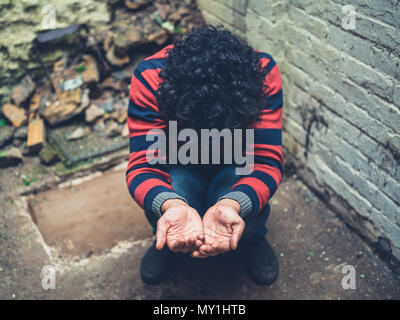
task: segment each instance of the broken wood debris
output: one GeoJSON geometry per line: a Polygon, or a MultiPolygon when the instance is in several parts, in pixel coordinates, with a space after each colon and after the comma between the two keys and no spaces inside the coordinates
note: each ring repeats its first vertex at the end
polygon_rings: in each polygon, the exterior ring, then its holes
{"type": "Polygon", "coordinates": [[[23,160],[23,157],[21,152],[18,148],[14,147],[12,147],[8,149],[0,152],[0,167],[3,168],[20,164],[23,160]]]}
{"type": "Polygon", "coordinates": [[[35,84],[29,75],[26,75],[22,80],[20,84],[14,88],[13,93],[11,98],[17,106],[19,106],[24,102],[31,96],[35,89],[35,84]]]}
{"type": "Polygon", "coordinates": [[[34,152],[35,151],[39,151],[43,146],[45,142],[45,128],[44,121],[37,115],[35,118],[31,119],[28,126],[27,141],[27,147],[28,147],[30,151],[34,152]]]}
{"type": "Polygon", "coordinates": [[[82,75],[83,83],[96,83],[99,81],[100,77],[99,72],[96,61],[91,55],[84,55],[83,58],[84,62],[83,64],[84,68],[82,72],[82,75]]]}
{"type": "Polygon", "coordinates": [[[95,104],[91,104],[89,108],[86,109],[85,114],[85,118],[86,122],[91,123],[92,123],[101,117],[105,114],[105,111],[99,107],[95,104]]]}
{"type": "Polygon", "coordinates": [[[12,104],[4,104],[2,108],[3,115],[16,127],[19,127],[23,125],[27,122],[27,118],[26,113],[24,109],[12,104]]]}
{"type": "MultiPolygon", "coordinates": [[[[0,148],[15,146],[23,155],[35,153],[41,149],[39,156],[43,163],[49,164],[61,159],[55,156],[48,157],[46,138],[46,132],[49,137],[54,129],[68,128],[64,134],[66,144],[71,145],[78,144],[89,139],[93,135],[112,140],[115,146],[116,136],[123,141],[129,136],[129,129],[127,125],[127,114],[129,85],[133,71],[139,62],[173,40],[176,36],[204,23],[193,1],[170,0],[166,1],[132,0],[124,0],[115,5],[115,19],[98,34],[91,33],[87,25],[72,25],[68,27],[42,32],[35,38],[33,46],[48,82],[26,75],[14,88],[9,102],[1,106],[0,148]],[[66,40],[70,45],[76,41],[78,50],[72,51],[67,49],[51,68],[45,57],[40,55],[42,49],[55,48],[66,40]]],[[[59,145],[54,145],[59,152],[59,145]]],[[[65,153],[61,158],[64,162],[65,153]]],[[[3,155],[5,149],[0,149],[3,155]]]]}

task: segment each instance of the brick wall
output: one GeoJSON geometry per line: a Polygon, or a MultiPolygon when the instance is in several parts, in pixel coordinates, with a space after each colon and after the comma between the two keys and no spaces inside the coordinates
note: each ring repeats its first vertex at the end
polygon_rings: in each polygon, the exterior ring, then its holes
{"type": "Polygon", "coordinates": [[[395,266],[400,260],[400,165],[400,1],[395,0],[222,0],[197,0],[207,22],[215,24],[221,23],[248,39],[255,48],[268,52],[275,58],[282,72],[284,85],[284,144],[286,152],[286,162],[295,165],[297,174],[317,193],[353,228],[395,266]],[[346,30],[342,25],[344,15],[342,5],[353,5],[356,13],[355,29],[346,30]]]}

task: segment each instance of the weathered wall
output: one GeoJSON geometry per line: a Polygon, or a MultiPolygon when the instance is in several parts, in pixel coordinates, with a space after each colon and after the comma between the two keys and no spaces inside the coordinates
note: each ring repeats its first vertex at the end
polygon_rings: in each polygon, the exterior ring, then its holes
{"type": "Polygon", "coordinates": [[[375,245],[390,261],[400,260],[400,165],[400,2],[396,0],[239,0],[197,0],[207,21],[211,23],[222,23],[247,38],[257,48],[272,54],[283,72],[284,90],[284,144],[287,151],[287,161],[294,162],[298,174],[338,212],[348,224],[357,230],[371,243],[375,245]],[[341,25],[343,17],[342,5],[354,5],[356,12],[356,25],[354,30],[345,30],[341,25]]]}
{"type": "MultiPolygon", "coordinates": [[[[37,58],[32,49],[32,40],[36,37],[36,33],[51,26],[53,14],[52,7],[55,9],[55,28],[64,27],[74,23],[87,23],[93,30],[99,30],[111,20],[111,13],[108,9],[108,5],[117,1],[113,0],[18,0],[0,0],[0,101],[9,97],[13,86],[26,74],[27,70],[33,70],[38,67],[37,58]]],[[[47,57],[47,59],[54,60],[62,54],[62,52],[55,51],[52,57],[47,57]]]]}

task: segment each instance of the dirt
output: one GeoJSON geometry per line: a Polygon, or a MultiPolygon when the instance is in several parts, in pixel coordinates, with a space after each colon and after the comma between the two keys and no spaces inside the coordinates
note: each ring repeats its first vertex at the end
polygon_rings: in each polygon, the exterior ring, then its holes
{"type": "Polygon", "coordinates": [[[277,254],[280,265],[280,273],[277,281],[270,287],[260,287],[251,282],[244,271],[239,257],[234,254],[203,260],[180,257],[174,271],[164,283],[154,286],[144,284],[140,277],[140,262],[144,254],[153,241],[148,223],[127,192],[122,169],[126,164],[119,165],[119,172],[114,169],[102,172],[97,165],[88,179],[87,171],[74,173],[65,181],[55,174],[54,168],[41,167],[36,158],[26,159],[23,166],[0,170],[0,202],[2,211],[0,217],[0,299],[245,299],[400,299],[399,279],[379,257],[308,189],[295,176],[285,179],[271,202],[271,215],[267,225],[269,229],[267,237],[277,254]],[[56,289],[45,290],[41,284],[43,266],[52,266],[56,272],[56,289]],[[346,265],[354,266],[356,274],[356,289],[345,289],[341,286],[344,275],[341,269],[346,265]],[[37,225],[29,214],[27,198],[21,194],[38,193],[31,198],[37,202],[32,204],[36,214],[37,225]],[[64,246],[64,238],[69,238],[74,246],[71,252],[64,246]],[[23,185],[23,177],[35,178],[29,186],[23,185]],[[50,190],[40,193],[46,186],[50,186],[50,190]]]}
{"type": "Polygon", "coordinates": [[[133,201],[126,188],[124,171],[113,171],[78,185],[50,190],[39,194],[28,200],[30,212],[34,220],[48,245],[56,248],[62,257],[86,257],[92,254],[101,254],[105,249],[110,249],[122,240],[135,240],[150,237],[152,233],[141,208],[133,201]]]}

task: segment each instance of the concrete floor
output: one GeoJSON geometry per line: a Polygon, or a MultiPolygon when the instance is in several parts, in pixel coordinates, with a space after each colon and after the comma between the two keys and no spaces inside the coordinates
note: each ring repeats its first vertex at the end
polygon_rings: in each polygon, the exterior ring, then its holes
{"type": "MultiPolygon", "coordinates": [[[[40,166],[36,158],[26,160],[23,167],[0,169],[0,299],[400,299],[399,280],[379,257],[369,249],[359,237],[351,232],[335,215],[298,180],[291,178],[284,181],[271,203],[271,216],[267,224],[269,241],[273,244],[280,262],[280,275],[276,283],[269,287],[256,286],[248,279],[235,255],[217,257],[207,260],[195,260],[181,256],[179,266],[166,282],[158,286],[145,285],[139,277],[140,259],[153,240],[145,220],[138,215],[138,210],[133,203],[134,223],[126,225],[120,224],[121,232],[108,232],[107,239],[97,250],[85,247],[79,241],[73,245],[83,250],[68,252],[68,248],[57,245],[61,231],[52,234],[53,238],[41,233],[29,213],[29,200],[20,193],[36,192],[62,182],[54,173],[53,169],[40,166]],[[41,272],[44,265],[54,266],[56,270],[56,290],[46,290],[42,288],[41,272]],[[356,271],[356,289],[343,289],[341,283],[343,276],[340,269],[345,265],[353,265],[356,271]],[[23,176],[36,178],[28,187],[22,183],[23,176]]],[[[118,179],[109,179],[106,173],[99,172],[91,176],[94,180],[83,182],[86,178],[74,180],[78,184],[63,190],[80,194],[82,189],[91,189],[94,183],[102,185],[118,183],[118,179]]],[[[66,214],[70,205],[61,198],[56,202],[66,214]]],[[[107,222],[90,232],[107,234],[107,222]]],[[[67,224],[60,230],[69,229],[67,224]]],[[[56,206],[53,211],[58,214],[56,206]]],[[[44,196],[39,194],[36,199],[44,196]]],[[[121,197],[127,196],[121,192],[121,197]]]]}

